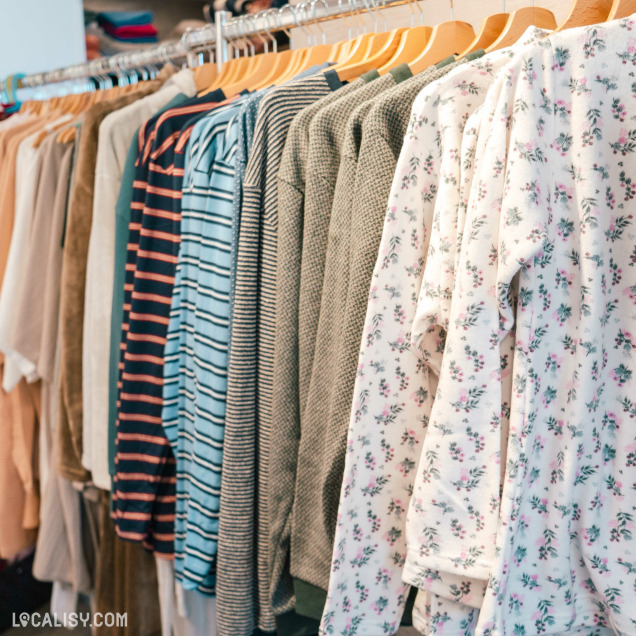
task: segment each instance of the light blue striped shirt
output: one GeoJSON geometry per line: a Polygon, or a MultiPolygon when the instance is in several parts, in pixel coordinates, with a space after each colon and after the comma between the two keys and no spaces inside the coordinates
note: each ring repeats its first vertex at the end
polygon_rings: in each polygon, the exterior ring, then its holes
{"type": "Polygon", "coordinates": [[[243,100],[238,100],[230,105],[219,108],[194,126],[187,150],[182,203],[181,240],[165,352],[163,425],[177,460],[175,539],[175,572],[185,589],[195,589],[208,594],[215,594],[221,476],[226,400],[230,307],[229,303],[235,160],[238,137],[238,115],[243,100]]]}

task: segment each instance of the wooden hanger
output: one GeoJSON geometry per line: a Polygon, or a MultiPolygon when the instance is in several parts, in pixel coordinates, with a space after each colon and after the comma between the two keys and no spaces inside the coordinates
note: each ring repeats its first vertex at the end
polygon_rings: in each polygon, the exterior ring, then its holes
{"type": "Polygon", "coordinates": [[[260,83],[271,73],[275,66],[277,53],[264,53],[256,56],[257,63],[251,74],[247,75],[243,78],[232,84],[227,84],[222,87],[228,97],[239,93],[244,90],[254,90],[254,87],[260,83]]]}
{"type": "Polygon", "coordinates": [[[567,29],[591,25],[606,21],[612,8],[613,0],[573,0],[569,13],[565,20],[556,28],[556,33],[567,29]]]}
{"type": "Polygon", "coordinates": [[[337,72],[339,80],[343,82],[350,81],[373,69],[377,69],[385,65],[390,59],[394,57],[406,28],[399,28],[386,33],[378,34],[372,39],[371,43],[372,47],[366,58],[357,63],[344,65],[340,67],[338,65],[333,69],[337,72]]]}
{"type": "Polygon", "coordinates": [[[500,36],[504,29],[508,18],[508,13],[498,13],[487,17],[483,21],[475,39],[467,49],[463,51],[459,57],[463,57],[471,53],[481,49],[485,49],[489,46],[500,36]]]}
{"type": "Polygon", "coordinates": [[[218,76],[218,72],[216,64],[211,62],[207,62],[199,66],[194,69],[194,79],[197,92],[198,94],[211,86],[218,76]]]}
{"type": "Polygon", "coordinates": [[[419,56],[408,65],[414,75],[419,73],[425,70],[429,67],[452,55],[458,54],[466,49],[475,40],[475,34],[471,25],[467,23],[459,21],[448,21],[435,26],[425,48],[419,56]]]}
{"type": "Polygon", "coordinates": [[[636,12],[636,0],[614,0],[612,7],[606,21],[627,18],[636,12]]]}
{"type": "Polygon", "coordinates": [[[546,9],[534,7],[526,7],[515,11],[509,14],[507,22],[502,33],[491,45],[486,48],[487,53],[509,47],[516,43],[526,30],[531,26],[551,30],[556,28],[556,20],[552,12],[546,9]]]}
{"type": "Polygon", "coordinates": [[[430,38],[434,28],[427,26],[416,26],[407,29],[403,32],[397,49],[392,58],[377,70],[382,75],[386,73],[391,69],[403,63],[411,63],[422,52],[430,38]]]}
{"type": "Polygon", "coordinates": [[[290,63],[284,73],[276,79],[276,84],[281,84],[290,81],[307,67],[306,61],[308,56],[308,48],[301,49],[293,49],[290,63]]]}
{"type": "Polygon", "coordinates": [[[292,58],[292,53],[291,49],[272,54],[275,55],[274,64],[268,74],[259,82],[255,86],[251,87],[254,90],[260,90],[276,84],[285,74],[290,65],[292,58]]]}

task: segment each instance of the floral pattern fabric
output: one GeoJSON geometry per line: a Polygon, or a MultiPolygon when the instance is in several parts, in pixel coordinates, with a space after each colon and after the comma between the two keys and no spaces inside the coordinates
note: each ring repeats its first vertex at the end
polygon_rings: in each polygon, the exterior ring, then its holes
{"type": "MultiPolygon", "coordinates": [[[[321,627],[322,634],[391,634],[397,631],[409,588],[401,579],[406,553],[406,514],[435,392],[436,377],[429,372],[428,361],[419,357],[411,346],[410,328],[415,314],[431,233],[446,209],[456,218],[461,168],[459,159],[464,125],[471,114],[482,103],[498,69],[511,59],[512,51],[500,51],[461,66],[425,88],[416,100],[390,195],[381,245],[372,281],[362,341],[348,437],[348,446],[328,597],[321,627]]],[[[422,580],[422,586],[432,593],[434,605],[444,602],[433,596],[440,592],[457,611],[459,623],[475,618],[471,608],[480,606],[486,579],[472,581],[462,573],[439,574],[433,567],[422,580]]],[[[533,28],[523,39],[532,40],[545,34],[533,28]]],[[[417,604],[427,606],[426,594],[417,604]]]]}
{"type": "Polygon", "coordinates": [[[491,577],[475,633],[505,635],[636,633],[636,583],[633,492],[636,482],[636,439],[632,422],[636,414],[632,375],[636,338],[635,234],[632,209],[636,190],[632,184],[636,146],[636,22],[628,19],[559,33],[533,46],[506,66],[491,89],[483,112],[478,146],[479,162],[473,178],[450,308],[439,384],[422,452],[408,518],[407,579],[435,570],[482,579],[491,577]],[[509,436],[501,433],[506,390],[503,374],[510,376],[509,436]],[[501,461],[507,452],[501,498],[501,461]],[[511,333],[515,344],[512,358],[507,354],[511,333]]]}

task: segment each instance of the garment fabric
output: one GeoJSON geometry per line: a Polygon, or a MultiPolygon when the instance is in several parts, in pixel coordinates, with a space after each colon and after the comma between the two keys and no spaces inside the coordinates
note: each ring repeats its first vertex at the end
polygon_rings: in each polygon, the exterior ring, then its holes
{"type": "Polygon", "coordinates": [[[31,365],[33,376],[43,378],[42,371],[46,372],[50,382],[56,346],[59,304],[49,294],[59,294],[59,287],[61,263],[59,258],[62,239],[62,225],[66,208],[73,144],[61,144],[57,142],[57,133],[52,133],[42,141],[40,148],[42,156],[38,186],[29,226],[28,239],[23,247],[25,262],[29,264],[22,273],[19,287],[13,299],[13,320],[9,338],[12,349],[31,365]],[[52,302],[45,308],[47,296],[52,302]]]}
{"type": "MultiPolygon", "coordinates": [[[[452,57],[417,76],[405,80],[357,110],[353,136],[359,147],[350,142],[342,159],[353,164],[347,174],[356,176],[352,184],[349,177],[344,183],[346,187],[333,207],[330,226],[314,366],[312,373],[311,395],[316,397],[322,392],[324,401],[322,422],[315,420],[314,425],[321,428],[324,436],[321,445],[323,457],[319,487],[323,494],[323,522],[333,545],[346,451],[346,440],[358,359],[372,275],[381,239],[386,208],[398,158],[403,144],[413,101],[423,87],[447,73],[470,57],[456,63],[452,57]]],[[[310,407],[308,413],[314,414],[314,409],[310,407]]]]}
{"type": "Polygon", "coordinates": [[[125,613],[127,617],[126,626],[102,626],[95,629],[98,636],[114,634],[118,636],[158,636],[162,633],[157,570],[154,557],[140,544],[119,539],[116,533],[110,514],[110,492],[102,492],[100,512],[100,550],[97,562],[94,602],[94,612],[100,612],[104,615],[109,612],[125,613]]]}
{"type": "MultiPolygon", "coordinates": [[[[345,465],[334,548],[330,592],[321,627],[339,634],[352,619],[368,630],[376,630],[385,622],[396,631],[409,587],[402,583],[402,568],[406,554],[406,512],[435,391],[435,380],[430,380],[428,368],[411,349],[409,329],[414,315],[430,239],[439,189],[457,191],[460,168],[458,158],[465,121],[484,99],[497,69],[510,60],[511,52],[503,51],[461,64],[447,73],[439,69],[440,76],[419,93],[413,104],[404,143],[397,164],[381,232],[381,239],[371,280],[350,417],[345,465]],[[382,584],[371,589],[364,599],[345,610],[343,591],[362,584],[376,571],[383,570],[382,584]],[[345,564],[357,565],[352,576],[345,564]],[[404,269],[399,278],[395,272],[404,269]],[[358,521],[350,523],[353,514],[358,521]]],[[[469,601],[478,606],[484,584],[459,577],[442,579],[433,568],[420,586],[436,596],[432,602],[470,625],[476,618],[469,601]]],[[[418,606],[427,605],[426,597],[419,595],[418,606]]],[[[534,31],[526,39],[538,36],[534,31]]]]}
{"type": "MultiPolygon", "coordinates": [[[[324,403],[315,404],[311,386],[316,342],[317,327],[324,276],[330,218],[338,206],[348,207],[352,184],[351,176],[355,177],[355,162],[349,164],[347,157],[355,154],[357,159],[358,130],[375,97],[412,75],[407,65],[402,65],[323,109],[310,123],[310,144],[317,150],[311,153],[307,173],[306,200],[303,229],[303,243],[298,320],[299,340],[299,381],[300,436],[297,452],[297,469],[294,487],[293,513],[291,518],[290,571],[295,578],[323,590],[328,588],[330,564],[329,552],[332,548],[332,540],[322,517],[322,492],[316,493],[322,453],[320,420],[324,403]]],[[[312,598],[315,594],[314,589],[296,583],[297,607],[308,607],[303,612],[319,619],[322,612],[322,602],[315,607],[311,600],[302,600],[307,590],[312,598]]]]}
{"type": "MultiPolygon", "coordinates": [[[[35,487],[34,447],[40,412],[40,383],[29,385],[23,379],[11,392],[0,391],[0,422],[3,438],[0,477],[0,500],[3,506],[2,523],[0,527],[0,556],[11,559],[34,543],[38,521],[38,493],[35,487]]],[[[4,230],[0,234],[0,279],[4,279],[5,270],[8,260],[15,213],[15,183],[17,154],[20,146],[44,121],[25,118],[10,126],[3,126],[0,135],[0,161],[3,166],[0,195],[0,222],[4,230]]],[[[0,365],[4,367],[4,355],[0,353],[0,365]]]]}
{"type": "Polygon", "coordinates": [[[16,158],[16,189],[14,226],[11,238],[11,244],[0,296],[0,347],[5,355],[3,379],[3,387],[5,391],[10,392],[23,376],[33,382],[37,377],[35,365],[12,349],[11,342],[16,319],[14,309],[16,297],[23,284],[22,279],[29,267],[27,259],[30,232],[43,159],[44,149],[42,144],[36,145],[36,141],[42,132],[37,132],[29,136],[20,144],[16,158]]]}
{"type": "MultiPolygon", "coordinates": [[[[298,400],[293,397],[297,393],[298,371],[298,313],[306,178],[309,158],[315,150],[309,143],[309,126],[315,115],[328,105],[357,90],[366,84],[365,79],[359,78],[323,97],[299,112],[290,125],[277,179],[278,195],[278,232],[276,322],[274,368],[274,380],[276,389],[273,400],[273,430],[278,431],[283,422],[299,424],[298,400]]],[[[294,606],[293,585],[288,565],[290,530],[289,519],[291,514],[298,456],[287,446],[289,439],[284,447],[274,447],[270,460],[271,472],[278,477],[271,482],[269,492],[270,520],[270,552],[272,556],[270,578],[270,599],[275,613],[279,614],[290,610],[294,606]]]]}
{"type": "MultiPolygon", "coordinates": [[[[146,129],[151,127],[153,118],[151,117],[147,126],[145,121],[136,131],[128,151],[122,173],[121,185],[117,196],[116,207],[113,277],[113,287],[110,335],[109,373],[108,388],[109,393],[108,410],[108,452],[109,472],[112,478],[115,473],[117,405],[119,397],[119,362],[121,353],[122,325],[125,292],[124,290],[131,210],[133,199],[133,186],[137,177],[137,182],[144,183],[139,179],[147,179],[146,172],[138,172],[143,168],[136,166],[138,156],[145,143],[147,133],[146,129]]],[[[166,110],[179,106],[188,100],[188,95],[179,92],[153,116],[157,117],[166,110]]]]}
{"type": "Polygon", "coordinates": [[[179,136],[191,131],[194,119],[214,109],[224,98],[223,91],[217,90],[164,113],[145,124],[148,132],[138,163],[140,178],[135,180],[131,211],[122,334],[120,403],[118,411],[116,474],[114,480],[113,507],[119,537],[142,542],[157,553],[172,559],[174,546],[175,460],[161,422],[164,351],[180,236],[181,202],[185,146],[177,148],[179,136]]]}
{"type": "MultiPolygon", "coordinates": [[[[254,427],[244,426],[241,421],[228,417],[226,412],[223,448],[223,468],[221,476],[217,569],[218,630],[220,634],[252,634],[255,613],[253,580],[255,563],[254,538],[254,526],[255,520],[254,497],[256,481],[255,448],[256,432],[254,427]]],[[[268,89],[245,96],[237,116],[237,144],[235,156],[232,223],[230,287],[229,347],[232,347],[232,325],[234,317],[234,302],[236,287],[236,271],[242,200],[242,186],[257,119],[259,106],[268,89]]],[[[228,371],[228,390],[232,380],[228,371]]]]}
{"type": "Polygon", "coordinates": [[[94,105],[85,112],[77,153],[74,187],[70,199],[64,242],[60,305],[60,320],[62,332],[60,389],[61,397],[59,412],[60,421],[57,430],[60,454],[58,461],[58,471],[68,479],[86,481],[90,476],[81,464],[83,416],[82,383],[82,360],[84,305],[84,296],[86,281],[86,266],[93,207],[94,181],[99,125],[109,113],[128,104],[145,95],[149,88],[140,87],[133,92],[94,105]]]}
{"type": "MultiPolygon", "coordinates": [[[[622,418],[629,417],[631,401],[626,395],[631,347],[624,335],[633,331],[633,291],[622,275],[630,266],[629,248],[634,239],[624,167],[633,151],[629,123],[633,106],[621,96],[619,87],[633,78],[632,18],[559,33],[530,47],[500,73],[484,107],[478,149],[483,153],[472,183],[438,392],[424,451],[445,456],[456,434],[463,430],[461,450],[466,458],[460,470],[457,461],[440,462],[440,475],[429,483],[420,514],[408,528],[410,569],[416,561],[411,546],[420,542],[417,563],[453,572],[458,568],[475,577],[491,575],[476,633],[506,633],[518,625],[531,626],[532,632],[630,632],[630,616],[617,601],[632,592],[635,576],[628,566],[632,549],[622,482],[633,482],[632,435],[623,436],[622,418]],[[498,422],[503,396],[501,345],[513,327],[515,343],[509,431],[503,497],[499,498],[502,443],[498,422]],[[447,536],[438,548],[419,539],[426,526],[439,534],[441,518],[431,501],[445,505],[453,483],[453,516],[465,533],[447,536]],[[478,529],[467,514],[468,500],[486,502],[492,492],[494,513],[487,510],[478,529]],[[439,429],[452,410],[457,427],[442,441],[439,429]],[[494,170],[502,155],[507,157],[505,175],[494,170]],[[470,563],[465,548],[483,544],[470,563]],[[483,244],[493,245],[492,262],[484,258],[483,244]],[[480,446],[466,447],[468,427],[480,446]],[[466,364],[473,348],[480,364],[466,364]],[[451,362],[464,376],[452,377],[451,362]],[[480,343],[478,332],[492,340],[480,343]],[[515,112],[511,119],[500,115],[515,112]]],[[[420,488],[431,466],[424,462],[418,471],[416,489],[420,488]]]]}
{"type": "MultiPolygon", "coordinates": [[[[275,88],[262,99],[258,115],[251,152],[245,175],[238,247],[228,382],[226,427],[235,430],[254,428],[258,447],[257,482],[259,486],[256,496],[258,538],[256,555],[259,605],[256,613],[260,627],[272,631],[274,627],[273,615],[269,611],[269,580],[267,487],[269,466],[269,441],[271,420],[273,337],[275,321],[276,217],[277,203],[276,178],[287,132],[292,119],[301,109],[340,86],[340,82],[332,71],[327,72],[275,88]]],[[[249,621],[253,613],[238,612],[249,621]]],[[[238,629],[252,630],[248,624],[238,629]]],[[[219,604],[219,614],[225,610],[219,604]]],[[[220,628],[225,623],[219,619],[220,628]]]]}
{"type": "Polygon", "coordinates": [[[100,126],[95,176],[95,193],[87,265],[84,322],[84,340],[83,359],[84,411],[88,425],[84,425],[83,454],[82,462],[85,468],[91,471],[93,482],[101,488],[110,490],[110,474],[108,468],[108,443],[110,340],[103,335],[110,331],[114,280],[115,230],[117,197],[121,186],[128,150],[138,128],[142,124],[180,92],[192,97],[196,89],[192,71],[185,70],[173,75],[169,72],[167,81],[158,90],[107,116],[100,126]],[[91,439],[86,439],[87,433],[91,434],[91,439]]]}
{"type": "Polygon", "coordinates": [[[165,350],[162,423],[176,459],[175,574],[185,590],[197,589],[208,594],[214,594],[216,581],[216,565],[227,377],[229,321],[230,260],[233,206],[234,162],[237,139],[237,116],[241,106],[240,101],[218,108],[194,126],[186,151],[181,207],[181,238],[165,350]]]}

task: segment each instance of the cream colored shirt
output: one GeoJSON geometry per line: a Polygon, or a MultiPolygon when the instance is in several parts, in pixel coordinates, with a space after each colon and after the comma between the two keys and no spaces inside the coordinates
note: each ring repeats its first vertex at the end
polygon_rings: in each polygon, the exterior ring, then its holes
{"type": "Polygon", "coordinates": [[[125,158],[136,129],[180,92],[192,97],[196,92],[193,73],[189,70],[183,70],[173,76],[156,92],[107,116],[100,126],[96,169],[93,214],[88,256],[85,301],[83,353],[83,404],[84,415],[82,464],[92,473],[94,482],[99,488],[110,489],[110,478],[108,466],[108,436],[110,342],[106,334],[110,334],[114,265],[115,209],[125,158]]]}

